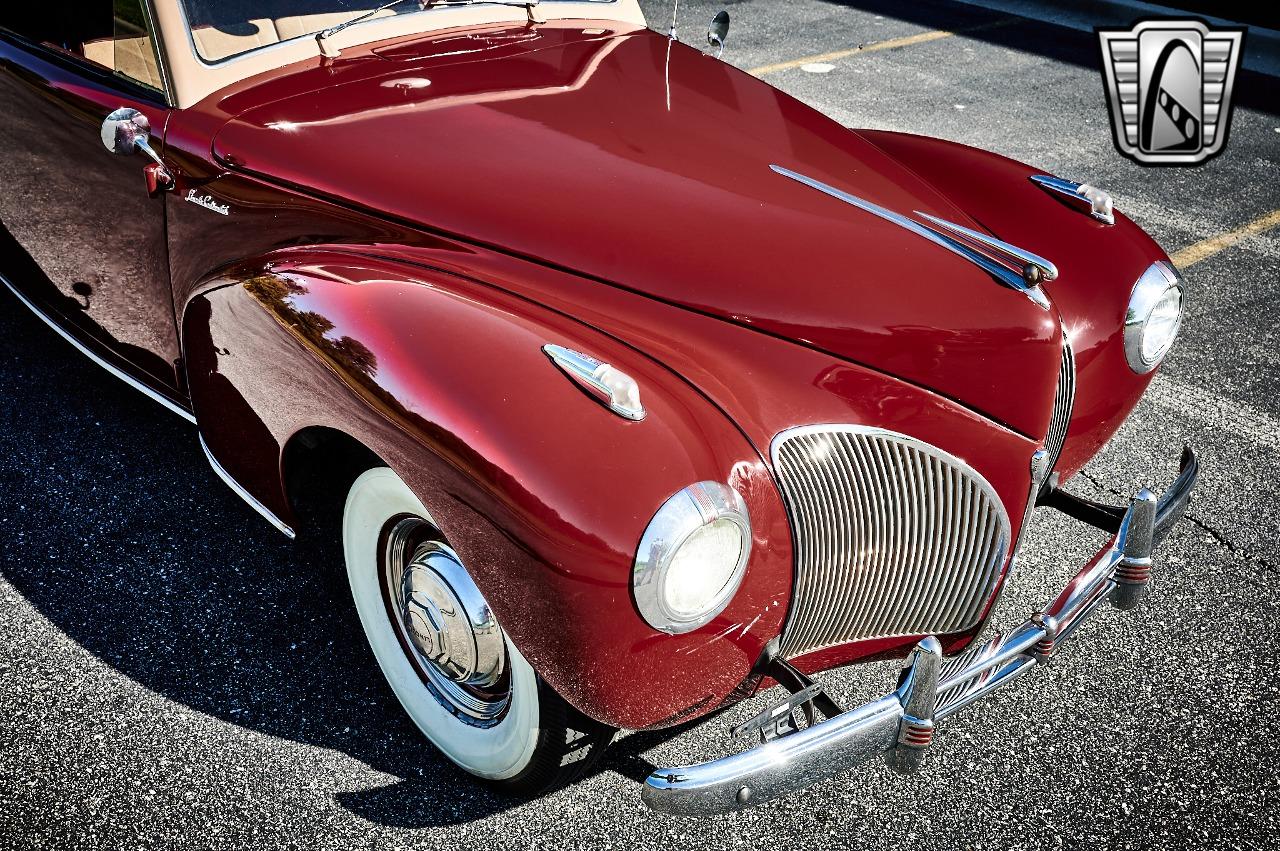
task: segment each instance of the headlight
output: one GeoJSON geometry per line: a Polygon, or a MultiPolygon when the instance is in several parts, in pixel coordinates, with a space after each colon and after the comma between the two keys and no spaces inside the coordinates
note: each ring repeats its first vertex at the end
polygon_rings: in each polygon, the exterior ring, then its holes
{"type": "Polygon", "coordinates": [[[673,634],[689,632],[709,622],[727,606],[741,583],[751,548],[750,521],[745,503],[739,493],[726,485],[714,482],[702,482],[689,486],[672,497],[657,511],[642,537],[633,570],[632,582],[636,603],[643,618],[655,628],[673,634]]]}
{"type": "Polygon", "coordinates": [[[1182,278],[1170,264],[1162,261],[1151,265],[1138,280],[1134,287],[1126,313],[1124,325],[1124,344],[1128,364],[1136,373],[1144,374],[1153,370],[1169,351],[1179,331],[1183,313],[1184,289],[1182,278]]]}

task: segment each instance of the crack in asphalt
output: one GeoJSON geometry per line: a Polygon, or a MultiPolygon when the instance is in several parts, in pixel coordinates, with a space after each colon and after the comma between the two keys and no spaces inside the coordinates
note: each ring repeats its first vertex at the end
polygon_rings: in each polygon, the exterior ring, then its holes
{"type": "MultiPolygon", "coordinates": [[[[1250,560],[1272,572],[1278,567],[1267,559],[1257,555],[1233,541],[1224,533],[1188,510],[1183,518],[1207,534],[1215,542],[1235,557],[1241,557],[1250,560]]],[[[1076,474],[1098,489],[1126,501],[1130,498],[1122,492],[1098,480],[1096,476],[1082,470],[1076,474]]]]}

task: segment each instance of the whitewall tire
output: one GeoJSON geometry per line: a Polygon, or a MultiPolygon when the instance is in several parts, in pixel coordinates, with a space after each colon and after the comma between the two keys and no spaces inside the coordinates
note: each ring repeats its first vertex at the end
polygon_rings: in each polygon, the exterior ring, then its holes
{"type": "Polygon", "coordinates": [[[448,758],[467,772],[517,792],[538,794],[578,778],[599,759],[615,731],[580,714],[543,683],[501,628],[427,509],[391,469],[379,466],[362,473],[350,488],[343,517],[343,541],[348,574],[356,608],[373,653],[401,705],[422,733],[448,758]]]}

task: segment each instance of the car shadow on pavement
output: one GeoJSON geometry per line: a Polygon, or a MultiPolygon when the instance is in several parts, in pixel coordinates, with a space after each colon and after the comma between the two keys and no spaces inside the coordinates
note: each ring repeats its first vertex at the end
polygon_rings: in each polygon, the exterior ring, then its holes
{"type": "MultiPolygon", "coordinates": [[[[342,792],[335,795],[337,802],[350,812],[364,819],[386,826],[402,828],[438,827],[471,822],[525,803],[522,799],[502,795],[478,782],[432,752],[428,755],[437,765],[428,772],[413,774],[386,786],[353,792],[342,792]]],[[[636,782],[635,795],[639,797],[639,785],[657,767],[643,757],[643,753],[705,720],[701,719],[674,728],[631,734],[613,743],[594,773],[614,772],[636,782]]],[[[416,730],[406,730],[400,745],[410,749],[430,747],[415,740],[416,730]]],[[[571,790],[561,790],[550,794],[567,794],[571,790]]],[[[387,700],[395,701],[388,689],[387,700]]]]}
{"type": "MultiPolygon", "coordinates": [[[[471,822],[522,803],[474,781],[428,745],[402,712],[369,650],[350,598],[335,522],[326,534],[302,535],[293,543],[278,534],[218,480],[199,449],[195,429],[100,370],[43,326],[8,292],[0,292],[0,393],[11,402],[0,410],[0,519],[8,542],[0,556],[0,572],[41,615],[99,660],[155,693],[213,718],[264,734],[336,751],[399,780],[381,788],[334,792],[337,803],[363,818],[384,825],[426,827],[471,822]]],[[[600,768],[642,780],[650,769],[640,754],[677,730],[626,737],[600,768]]],[[[341,500],[318,499],[304,508],[303,527],[340,517],[341,500]]]]}

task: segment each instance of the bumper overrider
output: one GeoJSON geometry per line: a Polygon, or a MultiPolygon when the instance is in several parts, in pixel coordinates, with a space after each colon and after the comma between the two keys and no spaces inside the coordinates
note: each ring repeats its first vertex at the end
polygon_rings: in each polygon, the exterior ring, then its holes
{"type": "Polygon", "coordinates": [[[805,677],[785,683],[794,695],[769,709],[739,730],[761,730],[765,742],[749,750],[702,764],[655,770],[645,781],[641,796],[648,808],[669,814],[704,815],[732,811],[763,803],[884,755],[892,768],[905,774],[918,770],[933,739],[936,724],[1048,660],[1107,599],[1119,610],[1133,609],[1144,596],[1152,569],[1152,553],[1185,512],[1200,466],[1191,449],[1184,449],[1179,476],[1159,498],[1143,488],[1125,509],[1094,503],[1052,488],[1038,503],[1056,508],[1076,519],[1114,533],[1110,540],[1067,584],[1051,603],[1019,626],[946,661],[936,636],[924,637],[907,657],[897,689],[867,704],[842,712],[805,677]],[[803,710],[812,723],[802,729],[792,721],[793,713],[803,710]],[[815,708],[827,718],[816,721],[815,708]]]}

